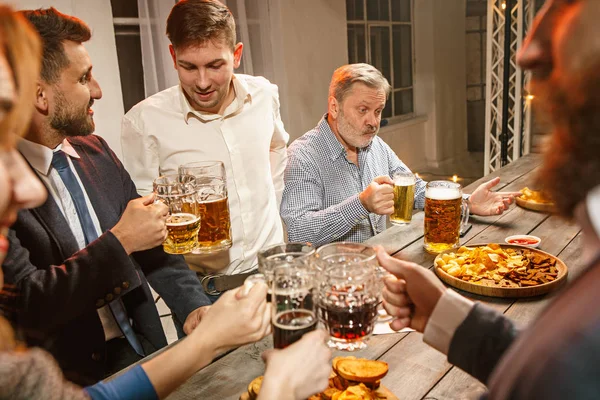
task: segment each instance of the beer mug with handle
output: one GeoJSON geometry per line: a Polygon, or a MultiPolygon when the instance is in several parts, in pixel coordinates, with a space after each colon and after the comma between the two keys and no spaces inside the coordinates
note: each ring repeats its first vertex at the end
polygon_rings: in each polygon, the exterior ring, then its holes
{"type": "Polygon", "coordinates": [[[178,173],[193,175],[195,179],[196,199],[198,211],[202,221],[198,235],[198,246],[193,250],[193,254],[203,254],[212,253],[228,249],[232,246],[230,214],[228,200],[227,185],[224,164],[220,161],[203,161],[181,165],[178,173]]]}
{"type": "Polygon", "coordinates": [[[460,184],[450,181],[431,181],[426,185],[424,216],[424,246],[426,250],[431,253],[439,253],[459,246],[461,227],[467,223],[469,215],[467,202],[462,198],[462,188],[460,184]]]}
{"type": "Polygon", "coordinates": [[[382,285],[382,276],[377,263],[375,252],[371,247],[357,243],[340,242],[323,246],[316,251],[315,259],[317,274],[316,281],[317,313],[320,321],[330,334],[329,346],[338,350],[353,351],[367,347],[366,341],[371,335],[376,322],[378,313],[377,308],[381,301],[382,285]]]}
{"type": "Polygon", "coordinates": [[[412,218],[412,214],[414,202],[416,180],[414,175],[409,171],[398,171],[393,174],[392,179],[394,183],[394,211],[390,216],[390,222],[395,225],[404,225],[409,224],[412,218]]]}
{"type": "Polygon", "coordinates": [[[168,235],[163,244],[164,251],[171,254],[185,254],[190,252],[196,247],[198,232],[201,222],[195,199],[195,178],[190,175],[185,175],[173,174],[161,176],[155,179],[153,183],[153,190],[156,194],[156,202],[160,201],[169,207],[169,214],[166,221],[168,235]]]}
{"type": "Polygon", "coordinates": [[[314,272],[302,266],[277,266],[273,271],[272,294],[272,316],[274,347],[279,349],[284,348],[299,340],[303,335],[315,329],[317,322],[313,293],[314,281],[314,272]]]}

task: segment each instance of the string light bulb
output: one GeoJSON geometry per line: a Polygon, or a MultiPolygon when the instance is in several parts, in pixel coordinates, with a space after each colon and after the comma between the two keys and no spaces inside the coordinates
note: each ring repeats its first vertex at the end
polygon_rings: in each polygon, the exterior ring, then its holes
{"type": "Polygon", "coordinates": [[[458,177],[457,175],[453,175],[452,177],[452,181],[456,183],[458,181],[458,177]]]}
{"type": "Polygon", "coordinates": [[[506,3],[504,0],[501,4],[501,9],[504,10],[506,9],[506,3]]]}
{"type": "Polygon", "coordinates": [[[529,94],[526,96],[526,100],[531,101],[533,100],[535,96],[531,94],[529,94]]]}

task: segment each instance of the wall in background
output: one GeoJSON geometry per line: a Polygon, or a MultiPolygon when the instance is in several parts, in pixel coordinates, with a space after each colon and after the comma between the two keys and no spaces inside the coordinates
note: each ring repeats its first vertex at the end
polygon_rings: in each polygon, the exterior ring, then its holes
{"type": "Polygon", "coordinates": [[[94,118],[96,126],[96,134],[105,138],[118,157],[122,157],[120,139],[121,119],[124,113],[114,30],[110,0],[54,0],[50,1],[30,0],[9,0],[8,2],[18,9],[30,9],[54,7],[62,13],[76,16],[88,24],[92,30],[92,39],[84,45],[89,52],[93,65],[93,74],[102,88],[103,98],[94,103],[93,109],[95,113],[94,118]]]}

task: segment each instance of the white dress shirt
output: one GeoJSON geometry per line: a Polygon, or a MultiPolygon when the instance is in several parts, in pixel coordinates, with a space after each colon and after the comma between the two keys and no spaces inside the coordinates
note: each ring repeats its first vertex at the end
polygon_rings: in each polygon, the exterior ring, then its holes
{"type": "MultiPolygon", "coordinates": [[[[66,139],[53,150],[45,146],[27,140],[21,139],[18,144],[18,149],[33,168],[44,184],[66,220],[76,240],[80,250],[86,247],[84,233],[72,198],[58,172],[51,164],[54,152],[61,150],[68,155],[68,164],[83,192],[85,199],[97,236],[101,236],[102,232],[99,221],[87,193],[70,158],[80,158],[75,150],[66,139]]],[[[104,329],[106,341],[123,335],[107,305],[97,310],[104,329]]]]}
{"type": "Polygon", "coordinates": [[[257,252],[263,247],[283,241],[283,231],[279,211],[279,205],[283,188],[283,174],[286,163],[286,145],[289,138],[280,119],[278,88],[264,78],[245,75],[235,75],[232,81],[236,99],[225,109],[223,115],[195,111],[178,85],[158,93],[137,104],[123,118],[122,133],[123,163],[135,183],[140,194],[145,195],[151,192],[153,180],[160,175],[177,172],[179,165],[196,161],[217,160],[224,162],[226,172],[231,220],[232,248],[210,255],[190,255],[185,257],[192,268],[199,270],[235,274],[251,270],[257,263],[257,252]]]}

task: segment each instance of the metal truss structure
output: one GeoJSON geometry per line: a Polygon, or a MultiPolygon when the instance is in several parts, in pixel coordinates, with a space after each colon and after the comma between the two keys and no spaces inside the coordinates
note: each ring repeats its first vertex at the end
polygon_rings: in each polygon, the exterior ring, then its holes
{"type": "Polygon", "coordinates": [[[533,19],[534,11],[534,0],[488,0],[487,25],[487,61],[485,127],[485,144],[484,175],[488,174],[528,153],[531,147],[530,132],[531,111],[529,105],[531,98],[525,89],[529,80],[529,74],[522,71],[516,64],[516,56],[522,45],[523,39],[533,19]],[[506,27],[508,19],[511,25],[506,27]],[[510,28],[510,35],[505,30],[510,28]],[[506,14],[510,10],[510,17],[506,14]],[[505,146],[503,155],[503,141],[505,146]]]}

